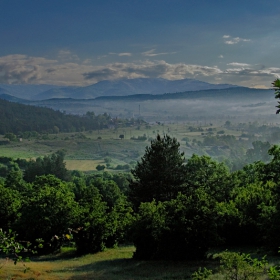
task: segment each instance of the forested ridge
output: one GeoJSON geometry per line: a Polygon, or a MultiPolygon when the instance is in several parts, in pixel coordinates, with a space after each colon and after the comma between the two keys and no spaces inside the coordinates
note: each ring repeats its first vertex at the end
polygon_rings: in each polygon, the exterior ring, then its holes
{"type": "Polygon", "coordinates": [[[106,113],[100,115],[96,115],[92,112],[89,112],[83,116],[66,114],[62,112],[53,110],[53,109],[20,104],[0,99],[0,134],[12,133],[17,134],[28,131],[35,131],[38,133],[47,133],[68,132],[72,132],[88,130],[95,130],[105,128],[110,124],[117,125],[124,122],[121,120],[113,121],[110,115],[106,113]]]}

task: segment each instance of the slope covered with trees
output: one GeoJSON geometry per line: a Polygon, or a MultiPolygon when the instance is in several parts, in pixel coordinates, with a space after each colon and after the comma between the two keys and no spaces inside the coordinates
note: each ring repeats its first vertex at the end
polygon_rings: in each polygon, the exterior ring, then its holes
{"type": "Polygon", "coordinates": [[[67,114],[47,108],[38,107],[34,106],[15,103],[0,99],[0,134],[12,133],[17,134],[28,131],[35,131],[38,133],[47,133],[70,132],[101,129],[106,127],[110,124],[117,125],[125,125],[125,121],[119,120],[117,123],[106,113],[100,115],[96,115],[92,112],[88,112],[83,116],[67,114]]]}

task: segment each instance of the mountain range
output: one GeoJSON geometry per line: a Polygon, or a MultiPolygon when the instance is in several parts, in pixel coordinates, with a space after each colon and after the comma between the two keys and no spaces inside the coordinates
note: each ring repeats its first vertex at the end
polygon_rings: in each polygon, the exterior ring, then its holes
{"type": "Polygon", "coordinates": [[[166,93],[171,93],[191,91],[197,91],[215,89],[220,89],[235,88],[238,86],[227,84],[212,84],[192,79],[172,80],[168,80],[160,78],[156,78],[152,79],[148,78],[137,78],[135,79],[123,79],[111,81],[105,80],[89,86],[82,87],[72,86],[62,87],[54,85],[18,85],[8,84],[10,85],[0,84],[0,97],[3,99],[9,99],[9,95],[13,97],[11,101],[16,101],[16,98],[31,100],[45,100],[55,98],[91,99],[96,97],[117,96],[123,96],[144,94],[159,95],[166,93]]]}

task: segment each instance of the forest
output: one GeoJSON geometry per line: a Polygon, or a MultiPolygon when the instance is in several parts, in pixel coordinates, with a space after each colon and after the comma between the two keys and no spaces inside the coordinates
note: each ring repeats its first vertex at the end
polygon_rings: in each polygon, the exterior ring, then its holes
{"type": "Polygon", "coordinates": [[[105,113],[96,116],[94,113],[89,111],[82,115],[67,114],[58,110],[56,111],[52,109],[21,104],[7,101],[7,100],[0,99],[0,134],[12,133],[21,137],[25,137],[29,133],[47,133],[70,132],[81,132],[87,130],[97,130],[105,128],[109,126],[127,126],[135,123],[138,120],[113,119],[109,114],[105,113]]]}

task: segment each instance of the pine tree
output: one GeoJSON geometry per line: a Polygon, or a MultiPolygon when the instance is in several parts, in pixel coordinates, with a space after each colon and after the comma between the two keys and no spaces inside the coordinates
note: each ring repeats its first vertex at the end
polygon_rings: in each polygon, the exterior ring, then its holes
{"type": "Polygon", "coordinates": [[[180,145],[176,138],[172,138],[165,134],[162,138],[159,134],[156,139],[152,140],[150,146],[146,147],[145,153],[140,162],[138,162],[135,168],[131,171],[135,179],[136,180],[130,182],[129,189],[129,196],[134,205],[138,207],[141,202],[149,202],[154,200],[159,201],[166,201],[176,197],[184,181],[185,169],[184,161],[185,163],[184,153],[181,153],[179,149],[180,145]]]}

